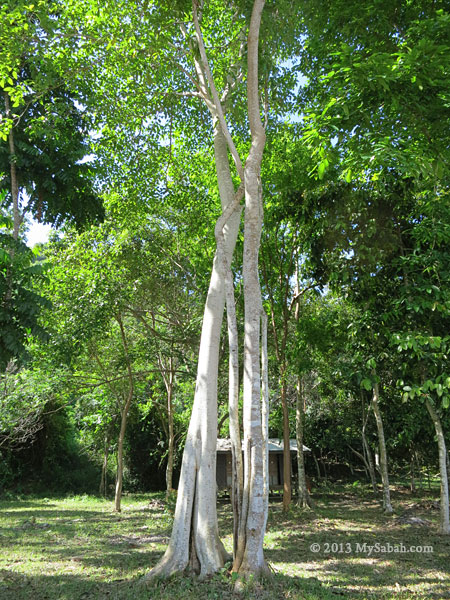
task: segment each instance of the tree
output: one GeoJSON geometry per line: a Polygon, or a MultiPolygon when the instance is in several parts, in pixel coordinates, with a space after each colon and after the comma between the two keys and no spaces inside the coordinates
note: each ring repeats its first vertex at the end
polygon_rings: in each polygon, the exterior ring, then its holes
{"type": "MultiPolygon", "coordinates": [[[[243,507],[235,569],[241,571],[259,572],[265,568],[262,550],[267,508],[263,499],[263,445],[261,440],[259,347],[261,308],[257,264],[262,212],[259,174],[265,135],[259,112],[258,40],[263,1],[258,0],[252,5],[245,3],[224,8],[219,2],[192,2],[192,20],[188,18],[187,3],[183,2],[171,9],[155,5],[147,10],[134,12],[119,5],[112,6],[106,20],[103,9],[88,19],[83,13],[82,20],[89,30],[91,22],[95,40],[104,35],[112,42],[93,68],[94,87],[103,87],[103,96],[98,98],[98,111],[104,108],[117,88],[116,66],[126,64],[129,89],[119,92],[127,95],[132,92],[132,101],[124,102],[131,117],[126,130],[130,132],[130,125],[146,133],[146,155],[161,156],[161,131],[170,132],[176,106],[186,99],[178,114],[187,118],[177,121],[177,134],[188,131],[191,121],[193,98],[201,98],[204,104],[196,109],[195,123],[204,128],[205,108],[209,111],[213,130],[214,155],[219,193],[223,211],[216,227],[217,247],[203,321],[193,413],[186,441],[172,535],[166,555],[150,575],[168,574],[185,568],[189,561],[204,577],[222,567],[225,556],[218,534],[215,501],[215,457],[217,430],[217,382],[219,341],[225,300],[224,264],[230,265],[240,220],[240,202],[245,193],[246,213],[244,232],[244,279],[245,312],[244,439],[246,474],[244,478],[243,507]],[[144,39],[158,58],[158,67],[146,74],[145,85],[141,85],[142,43],[144,39]],[[144,121],[139,111],[142,105],[154,110],[150,119],[144,121]],[[234,162],[236,185],[230,169],[229,156],[234,162]],[[220,50],[208,45],[211,37],[217,40],[220,50]],[[231,131],[242,138],[238,145],[232,138],[231,131]],[[125,50],[128,61],[117,60],[125,50]],[[226,117],[233,120],[233,129],[227,125],[226,117]],[[169,94],[167,82],[169,72],[171,80],[169,94]],[[241,83],[245,76],[247,83],[246,89],[241,83]],[[127,11],[124,20],[120,10],[127,11]],[[151,79],[151,95],[147,84],[151,79]],[[247,156],[245,164],[240,155],[247,156]],[[251,136],[245,131],[248,124],[251,136]]],[[[275,50],[283,46],[268,34],[267,59],[269,72],[275,50]]],[[[189,143],[201,146],[198,129],[189,143]]],[[[166,151],[166,156],[175,149],[172,143],[166,151]]],[[[124,124],[115,139],[119,139],[125,128],[124,124]]],[[[162,189],[159,180],[154,189],[162,189]]]]}
{"type": "Polygon", "coordinates": [[[57,3],[41,1],[31,5],[21,1],[3,3],[0,11],[0,87],[5,108],[0,115],[0,193],[3,225],[5,211],[12,214],[12,224],[1,231],[1,319],[4,323],[1,339],[2,353],[1,364],[24,353],[24,340],[31,333],[42,338],[46,335],[38,323],[39,313],[47,304],[37,291],[41,280],[42,270],[35,258],[25,247],[20,235],[21,226],[27,214],[31,214],[39,220],[58,225],[65,221],[73,221],[80,226],[91,220],[100,220],[104,214],[99,195],[94,191],[93,174],[88,165],[80,163],[89,152],[87,144],[89,125],[79,106],[80,97],[71,91],[57,63],[52,60],[52,45],[55,40],[55,14],[58,9],[57,3]]]}

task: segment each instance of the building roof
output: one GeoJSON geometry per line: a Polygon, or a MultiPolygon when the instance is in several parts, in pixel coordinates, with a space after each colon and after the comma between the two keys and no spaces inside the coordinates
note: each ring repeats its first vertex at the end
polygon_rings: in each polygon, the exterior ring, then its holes
{"type": "MultiPolygon", "coordinates": [[[[268,444],[269,448],[269,452],[283,452],[284,448],[284,444],[282,439],[276,438],[269,438],[268,444]]],[[[216,448],[217,452],[231,452],[231,440],[227,438],[218,438],[216,448]]],[[[297,452],[297,443],[296,439],[290,439],[290,452],[297,452]]],[[[303,451],[307,452],[311,450],[303,444],[303,451]]]]}

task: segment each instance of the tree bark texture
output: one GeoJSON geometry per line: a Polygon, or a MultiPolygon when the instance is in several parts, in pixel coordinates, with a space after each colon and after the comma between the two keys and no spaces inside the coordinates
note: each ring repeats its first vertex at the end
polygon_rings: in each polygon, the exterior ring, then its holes
{"type": "Polygon", "coordinates": [[[428,397],[426,399],[426,406],[434,425],[437,438],[439,454],[439,463],[441,483],[440,484],[440,525],[439,530],[441,534],[450,535],[449,504],[449,489],[448,482],[447,459],[447,452],[444,434],[439,416],[434,405],[428,397]]]}
{"type": "Polygon", "coordinates": [[[378,383],[374,383],[372,399],[372,407],[375,416],[378,434],[380,458],[380,469],[383,487],[383,509],[385,513],[389,514],[393,513],[390,497],[390,492],[388,470],[388,464],[386,447],[383,424],[381,413],[379,407],[379,388],[378,383]]]}

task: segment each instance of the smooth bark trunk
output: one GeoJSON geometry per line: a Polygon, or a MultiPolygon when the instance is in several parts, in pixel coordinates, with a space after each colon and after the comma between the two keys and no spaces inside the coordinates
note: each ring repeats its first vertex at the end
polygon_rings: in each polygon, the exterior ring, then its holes
{"type": "Polygon", "coordinates": [[[449,491],[448,482],[447,459],[447,453],[445,439],[440,419],[435,407],[431,401],[426,397],[426,406],[434,425],[436,433],[439,453],[440,483],[440,525],[439,530],[441,534],[450,535],[449,505],[449,491]]]}
{"type": "Polygon", "coordinates": [[[260,176],[262,157],[265,144],[265,133],[260,116],[258,85],[258,50],[259,32],[264,0],[255,0],[250,21],[247,52],[248,60],[247,92],[248,112],[252,143],[244,170],[245,192],[245,215],[243,264],[245,320],[244,337],[244,484],[243,502],[247,511],[243,511],[240,534],[245,540],[243,551],[239,552],[234,562],[233,569],[243,575],[268,573],[268,568],[264,558],[263,543],[267,520],[267,500],[264,494],[265,449],[263,441],[263,429],[261,407],[260,329],[262,307],[258,260],[263,217],[262,190],[260,176]]]}
{"type": "MultiPolygon", "coordinates": [[[[162,575],[166,576],[185,569],[189,563],[204,577],[220,569],[228,557],[218,536],[216,500],[217,385],[220,338],[225,301],[225,279],[223,271],[222,244],[218,243],[214,260],[203,320],[194,403],[184,451],[172,535],[165,555],[147,577],[162,575]]],[[[246,205],[246,231],[250,221],[254,228],[255,207],[260,221],[262,217],[259,172],[264,144],[264,131],[262,126],[255,137],[255,112],[260,123],[257,72],[259,26],[264,0],[255,0],[249,30],[247,53],[248,59],[247,95],[252,144],[244,175],[240,158],[230,135],[209,65],[200,27],[199,13],[203,4],[193,0],[193,20],[197,46],[193,49],[195,67],[199,83],[199,92],[214,118],[214,144],[216,168],[223,213],[216,228],[216,240],[223,235],[227,265],[230,265],[238,231],[240,218],[239,200],[241,189],[235,192],[230,172],[227,149],[231,152],[239,176],[245,187],[246,205]]],[[[251,420],[257,391],[260,413],[259,379],[255,388],[254,356],[257,358],[259,375],[259,322],[261,306],[260,296],[256,295],[258,324],[255,329],[254,314],[246,313],[244,367],[251,366],[251,371],[244,379],[244,413],[250,421],[244,424],[244,438],[250,451],[251,472],[246,473],[251,484],[248,506],[241,520],[245,525],[245,546],[242,564],[247,571],[261,571],[262,542],[266,520],[257,518],[260,514],[263,485],[259,478],[262,467],[261,430],[258,439],[251,420]],[[245,359],[251,353],[251,365],[245,359]],[[248,390],[248,382],[250,378],[252,390],[248,390]],[[258,339],[255,349],[255,333],[258,339]]],[[[254,241],[247,240],[247,255],[244,259],[244,280],[249,267],[248,244],[256,251],[256,267],[258,244],[255,248],[254,241]]],[[[255,231],[250,231],[249,236],[254,237],[255,231]]]]}
{"type": "Polygon", "coordinates": [[[242,448],[239,423],[239,368],[238,333],[234,293],[233,277],[231,268],[227,261],[224,245],[223,230],[219,229],[217,238],[218,248],[221,252],[224,275],[226,300],[229,349],[229,425],[232,455],[232,488],[231,495],[233,510],[233,558],[237,556],[239,541],[239,530],[241,521],[242,507],[243,475],[243,469],[242,448]]]}
{"type": "Polygon", "coordinates": [[[393,513],[390,497],[390,491],[388,471],[388,464],[382,417],[379,407],[379,388],[378,383],[374,383],[372,399],[372,407],[376,421],[379,442],[380,464],[380,470],[382,479],[383,491],[383,509],[385,513],[389,514],[393,513]]]}

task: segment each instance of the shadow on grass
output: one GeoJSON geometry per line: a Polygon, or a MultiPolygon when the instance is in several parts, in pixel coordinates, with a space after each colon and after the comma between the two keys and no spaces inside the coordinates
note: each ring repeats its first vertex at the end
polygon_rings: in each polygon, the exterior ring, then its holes
{"type": "Polygon", "coordinates": [[[232,600],[238,597],[243,599],[276,600],[287,598],[295,600],[337,600],[342,597],[314,578],[304,578],[276,575],[262,582],[251,582],[245,585],[242,593],[237,596],[234,591],[234,583],[228,575],[218,574],[204,581],[188,575],[175,576],[165,580],[158,579],[145,584],[142,577],[129,580],[100,581],[96,579],[75,575],[66,574],[51,576],[24,576],[20,574],[0,571],[0,597],[4,600],[145,600],[153,599],[164,600],[207,600],[211,599],[232,600]]]}
{"type": "Polygon", "coordinates": [[[265,553],[267,559],[276,569],[292,576],[313,574],[331,584],[334,591],[347,597],[362,598],[449,598],[448,558],[450,554],[450,539],[440,535],[431,527],[425,528],[399,525],[394,518],[381,514],[378,507],[371,502],[356,504],[346,497],[341,503],[327,507],[322,507],[313,513],[294,509],[288,516],[273,510],[269,525],[269,547],[265,553]],[[289,535],[282,535],[290,522],[289,535]],[[419,547],[421,552],[415,551],[419,547]]]}

